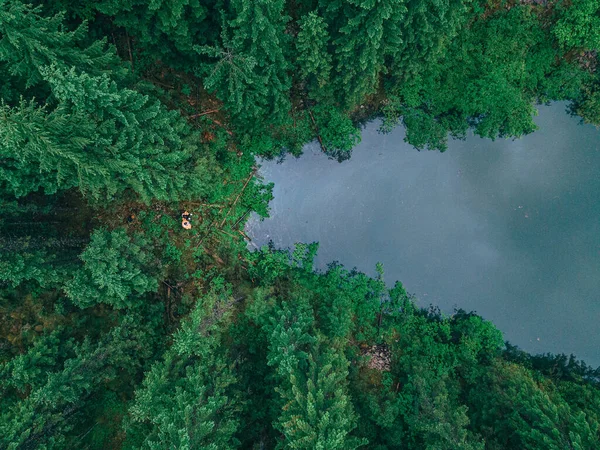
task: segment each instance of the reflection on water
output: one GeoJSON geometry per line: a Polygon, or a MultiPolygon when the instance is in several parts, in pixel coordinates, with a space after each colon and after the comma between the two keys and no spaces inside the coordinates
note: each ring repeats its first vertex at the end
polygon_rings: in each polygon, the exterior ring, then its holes
{"type": "Polygon", "coordinates": [[[384,136],[377,132],[377,124],[370,124],[363,132],[362,143],[355,149],[351,160],[340,164],[325,157],[314,144],[306,148],[303,158],[289,158],[282,164],[263,162],[261,171],[267,180],[276,182],[270,218],[262,222],[252,219],[247,227],[255,245],[261,245],[271,240],[279,247],[290,247],[296,242],[320,241],[319,266],[335,260],[373,275],[376,262],[384,262],[387,282],[402,281],[409,292],[415,293],[423,307],[433,303],[449,313],[455,307],[472,310],[493,321],[505,334],[505,338],[529,351],[574,353],[594,366],[600,364],[600,202],[600,131],[566,115],[562,103],[540,108],[539,131],[519,140],[486,141],[477,137],[451,142],[448,152],[419,152],[403,142],[403,129],[384,136]]]}

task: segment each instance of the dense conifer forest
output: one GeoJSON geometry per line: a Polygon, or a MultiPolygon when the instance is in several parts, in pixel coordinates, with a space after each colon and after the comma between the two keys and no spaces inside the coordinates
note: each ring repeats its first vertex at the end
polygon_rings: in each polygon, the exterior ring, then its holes
{"type": "Polygon", "coordinates": [[[385,279],[382,265],[374,278],[332,263],[325,272],[312,270],[317,244],[300,244],[293,250],[247,251],[244,224],[250,213],[267,216],[272,187],[258,177],[255,157],[275,158],[300,154],[304,144],[316,139],[329,157],[346,160],[360,137],[360,124],[382,116],[382,133],[400,124],[407,129],[407,140],[418,149],[444,150],[448,137],[464,137],[469,130],[485,138],[517,137],[534,131],[535,104],[564,99],[581,121],[600,125],[600,3],[596,0],[105,0],[71,2],[64,0],[0,1],[0,449],[306,449],[551,450],[600,448],[600,371],[566,355],[530,355],[503,341],[501,331],[475,314],[460,310],[451,315],[418,308],[401,284],[385,279]]]}

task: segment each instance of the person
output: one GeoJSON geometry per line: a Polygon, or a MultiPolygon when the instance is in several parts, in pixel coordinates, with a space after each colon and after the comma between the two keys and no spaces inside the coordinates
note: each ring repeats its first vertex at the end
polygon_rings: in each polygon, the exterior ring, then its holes
{"type": "Polygon", "coordinates": [[[181,216],[182,218],[182,227],[187,230],[191,229],[191,218],[192,214],[190,214],[187,210],[183,212],[181,216]]]}

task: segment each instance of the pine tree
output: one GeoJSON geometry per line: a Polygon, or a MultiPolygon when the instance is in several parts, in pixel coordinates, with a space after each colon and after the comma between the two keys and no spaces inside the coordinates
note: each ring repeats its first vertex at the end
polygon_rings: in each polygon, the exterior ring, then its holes
{"type": "Polygon", "coordinates": [[[2,92],[4,101],[0,108],[0,156],[0,190],[12,191],[17,198],[42,189],[48,194],[77,187],[85,194],[97,199],[111,199],[113,195],[132,188],[146,202],[154,198],[165,199],[196,198],[206,192],[207,178],[212,178],[203,158],[197,154],[196,137],[175,111],[168,111],[157,101],[120,85],[124,75],[112,50],[107,50],[104,41],[97,41],[88,46],[82,45],[86,32],[85,24],[71,32],[63,30],[63,14],[46,17],[41,16],[41,10],[18,2],[3,0],[4,7],[0,13],[0,71],[7,75],[7,84],[2,92]]]}
{"type": "MultiPolygon", "coordinates": [[[[92,75],[99,75],[119,68],[119,63],[113,50],[107,50],[105,40],[95,41],[89,45],[84,44],[87,32],[87,24],[83,23],[73,31],[66,30],[63,24],[64,14],[60,13],[50,17],[42,16],[42,6],[35,7],[17,0],[0,0],[0,72],[3,76],[4,87],[0,91],[3,99],[14,103],[33,87],[43,82],[42,68],[50,65],[54,65],[64,70],[74,67],[81,71],[85,71],[92,75]]],[[[34,89],[33,94],[41,91],[34,89]]]]}
{"type": "Polygon", "coordinates": [[[334,82],[337,89],[335,98],[346,108],[354,107],[364,100],[365,96],[373,93],[378,86],[379,76],[385,69],[384,65],[386,56],[395,54],[402,40],[401,26],[405,11],[404,0],[386,0],[382,1],[364,0],[355,0],[347,3],[321,1],[321,7],[329,25],[336,30],[333,40],[335,51],[335,65],[336,73],[334,82]]]}
{"type": "Polygon", "coordinates": [[[237,382],[221,346],[221,335],[230,315],[230,303],[225,295],[212,292],[198,301],[194,309],[175,336],[173,344],[164,355],[147,373],[142,386],[136,392],[136,399],[130,410],[132,422],[130,427],[133,434],[137,434],[140,442],[134,443],[135,447],[156,449],[171,448],[190,450],[199,448],[216,449],[233,448],[236,442],[234,435],[237,429],[236,413],[239,409],[233,386],[237,382]]]}
{"type": "Polygon", "coordinates": [[[130,89],[121,89],[105,75],[96,78],[73,70],[62,72],[55,67],[41,70],[52,87],[54,97],[61,103],[53,110],[36,106],[33,102],[23,102],[13,108],[3,104],[0,110],[0,153],[4,159],[0,170],[0,189],[11,191],[17,198],[42,188],[47,195],[76,186],[84,194],[96,199],[107,199],[127,189],[133,189],[143,200],[188,198],[203,194],[211,176],[208,172],[205,159],[191,155],[196,148],[192,141],[195,137],[175,111],[167,111],[159,102],[130,89]]]}
{"type": "Polygon", "coordinates": [[[297,65],[303,81],[307,83],[307,89],[311,97],[317,100],[324,100],[333,101],[333,86],[331,86],[331,79],[333,67],[332,60],[332,56],[329,52],[330,38],[326,22],[315,12],[310,12],[299,21],[300,30],[299,30],[295,44],[297,56],[297,65]]]}
{"type": "MultiPolygon", "coordinates": [[[[108,169],[107,173],[112,180],[103,180],[108,185],[119,183],[113,188],[108,188],[108,195],[130,187],[146,201],[152,198],[165,199],[192,198],[205,188],[208,174],[199,172],[206,169],[199,164],[203,162],[200,158],[197,165],[191,154],[197,147],[192,143],[195,137],[176,111],[169,111],[156,100],[129,89],[121,89],[106,76],[96,78],[87,75],[71,72],[47,71],[47,77],[53,88],[53,94],[76,114],[80,114],[94,121],[96,126],[92,153],[102,157],[101,162],[109,155],[116,155],[111,163],[105,162],[108,169]]],[[[99,186],[93,189],[100,190],[99,186]]]]}
{"type": "Polygon", "coordinates": [[[209,1],[187,0],[102,0],[91,5],[98,11],[114,18],[115,24],[126,29],[128,33],[129,46],[141,51],[142,55],[147,57],[151,63],[158,62],[165,63],[174,68],[191,72],[194,66],[206,64],[193,49],[195,45],[213,45],[218,39],[220,28],[218,21],[220,3],[214,0],[209,1]]]}
{"type": "Polygon", "coordinates": [[[228,109],[238,121],[238,126],[247,128],[250,123],[257,128],[270,124],[281,124],[288,120],[290,105],[288,94],[291,84],[288,72],[290,66],[286,58],[289,51],[289,39],[285,32],[285,26],[288,20],[284,10],[285,2],[281,0],[259,0],[251,2],[243,0],[232,0],[224,17],[221,48],[197,46],[198,51],[219,59],[204,82],[207,89],[215,92],[225,103],[228,109]]]}
{"type": "Polygon", "coordinates": [[[97,230],[92,234],[90,243],[81,255],[85,265],[75,272],[72,280],[66,284],[65,290],[73,302],[82,307],[86,307],[99,303],[107,303],[116,308],[131,308],[140,304],[143,294],[154,292],[158,289],[158,268],[152,254],[148,252],[149,241],[141,235],[129,237],[124,229],[117,229],[110,232],[105,230],[97,230]]]}
{"type": "Polygon", "coordinates": [[[305,369],[286,364],[279,370],[283,380],[277,389],[284,403],[276,425],[285,437],[278,448],[307,449],[354,449],[366,444],[366,441],[354,438],[350,434],[356,425],[356,419],[347,390],[348,363],[339,350],[334,348],[322,349],[328,344],[324,341],[316,343],[307,356],[305,369]]]}
{"type": "Polygon", "coordinates": [[[147,341],[148,331],[137,317],[125,316],[119,325],[106,334],[95,344],[88,340],[74,346],[66,358],[53,356],[65,351],[64,344],[59,341],[50,339],[43,343],[53,346],[49,348],[39,345],[32,347],[30,356],[21,359],[20,364],[28,361],[26,366],[13,364],[0,371],[0,388],[12,387],[18,389],[4,403],[0,418],[0,444],[9,450],[26,449],[56,449],[76,446],[80,432],[77,428],[89,418],[85,414],[94,393],[107,389],[108,383],[122,377],[133,377],[139,368],[139,363],[149,356],[151,350],[147,341]],[[13,376],[20,371],[18,375],[19,379],[16,383],[13,376]]]}
{"type": "Polygon", "coordinates": [[[444,54],[453,37],[468,23],[472,16],[470,6],[473,0],[450,0],[442,2],[435,0],[404,0],[405,15],[402,19],[400,31],[401,41],[396,43],[391,67],[393,76],[401,82],[405,82],[406,77],[413,77],[417,71],[429,70],[429,64],[434,64],[437,59],[444,54]]]}
{"type": "Polygon", "coordinates": [[[311,336],[313,318],[307,303],[297,298],[293,306],[284,303],[269,327],[270,332],[268,364],[276,369],[278,383],[275,389],[281,396],[281,413],[275,425],[286,438],[279,443],[278,448],[313,449],[337,449],[356,448],[364,443],[350,436],[350,433],[355,426],[355,416],[345,387],[348,363],[337,350],[322,351],[320,347],[328,345],[323,338],[311,336]]]}
{"type": "Polygon", "coordinates": [[[504,362],[498,362],[471,387],[468,400],[469,414],[473,425],[482,430],[482,434],[486,441],[492,443],[501,448],[544,449],[584,448],[582,443],[593,443],[592,449],[600,444],[599,435],[595,435],[584,419],[585,415],[573,411],[554,389],[552,385],[544,380],[536,381],[531,373],[522,367],[504,362]]]}
{"type": "MultiPolygon", "coordinates": [[[[43,249],[30,249],[30,239],[18,239],[20,240],[11,242],[11,247],[16,246],[19,248],[11,251],[4,251],[0,252],[0,282],[3,282],[14,288],[26,282],[34,282],[41,288],[50,288],[55,287],[67,277],[66,272],[60,268],[55,267],[53,263],[56,258],[53,254],[43,249]]],[[[8,247],[6,244],[7,239],[0,237],[0,249],[8,247]]]]}
{"type": "Polygon", "coordinates": [[[87,146],[93,143],[94,134],[93,125],[80,114],[70,114],[64,106],[49,112],[44,108],[38,107],[32,102],[21,101],[14,109],[4,104],[0,105],[0,153],[2,157],[2,164],[0,168],[0,188],[5,194],[21,197],[41,189],[48,195],[77,186],[82,177],[94,180],[110,177],[106,169],[83,151],[87,146]]]}
{"type": "Polygon", "coordinates": [[[37,339],[28,351],[9,360],[0,367],[0,374],[2,398],[6,403],[4,410],[16,399],[12,395],[15,391],[24,392],[42,387],[47,380],[49,373],[57,370],[67,355],[73,351],[74,342],[68,339],[60,329],[54,331],[37,339]]]}

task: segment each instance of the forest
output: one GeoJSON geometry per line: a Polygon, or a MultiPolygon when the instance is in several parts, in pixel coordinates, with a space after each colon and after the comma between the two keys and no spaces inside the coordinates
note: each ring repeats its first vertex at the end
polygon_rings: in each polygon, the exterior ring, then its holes
{"type": "Polygon", "coordinates": [[[259,177],[256,158],[297,157],[305,144],[316,139],[329,158],[348,160],[365,121],[382,117],[382,134],[403,125],[407,141],[419,150],[445,151],[448,137],[463,138],[469,131],[486,138],[518,137],[535,131],[535,105],[561,99],[585,123],[600,125],[600,2],[594,0],[85,0],[0,0],[0,449],[263,449],[590,450],[600,448],[600,371],[569,355],[531,355],[508,343],[494,325],[468,310],[451,313],[419,308],[400,282],[386,279],[382,264],[374,278],[332,262],[326,270],[314,270],[317,243],[298,244],[294,249],[249,251],[243,226],[251,213],[267,218],[273,186],[259,177]]]}

